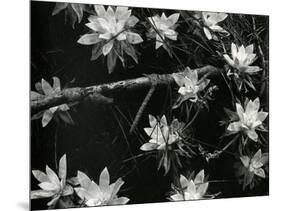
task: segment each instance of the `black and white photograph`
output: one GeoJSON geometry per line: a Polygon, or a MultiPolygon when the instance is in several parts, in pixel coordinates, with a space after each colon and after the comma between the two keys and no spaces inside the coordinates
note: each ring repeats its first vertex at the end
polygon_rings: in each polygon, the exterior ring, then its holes
{"type": "Polygon", "coordinates": [[[30,155],[30,210],[37,210],[79,208],[136,204],[176,202],[182,201],[211,200],[269,195],[269,145],[269,121],[270,117],[269,92],[269,15],[251,13],[247,14],[202,10],[178,10],[166,8],[135,7],[124,5],[111,5],[64,2],[30,1],[30,155]]]}

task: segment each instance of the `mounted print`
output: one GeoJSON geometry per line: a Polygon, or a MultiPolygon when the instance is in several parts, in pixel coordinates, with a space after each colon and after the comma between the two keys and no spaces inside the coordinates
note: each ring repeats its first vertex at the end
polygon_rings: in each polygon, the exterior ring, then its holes
{"type": "Polygon", "coordinates": [[[192,11],[74,3],[31,1],[31,78],[30,82],[31,142],[30,196],[32,210],[40,209],[75,208],[162,202],[169,202],[237,197],[261,196],[269,194],[269,47],[269,17],[261,15],[236,14],[212,11],[192,11]]]}

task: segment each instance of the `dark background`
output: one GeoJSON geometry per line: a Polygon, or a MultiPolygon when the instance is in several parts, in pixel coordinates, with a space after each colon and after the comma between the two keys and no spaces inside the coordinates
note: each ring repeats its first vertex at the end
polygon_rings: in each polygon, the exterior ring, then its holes
{"type": "MultiPolygon", "coordinates": [[[[130,126],[120,113],[117,108],[131,121],[132,121],[148,90],[139,90],[135,92],[120,93],[114,97],[114,105],[108,105],[83,102],[70,111],[70,113],[76,125],[59,126],[53,119],[45,129],[41,125],[41,120],[31,121],[31,168],[44,170],[46,164],[55,170],[54,149],[54,143],[56,138],[58,159],[66,152],[68,165],[68,177],[76,176],[77,170],[83,171],[97,182],[101,170],[107,165],[113,183],[118,177],[123,177],[125,184],[118,195],[130,197],[130,204],[166,201],[172,180],[171,175],[163,176],[163,170],[157,171],[157,163],[154,157],[143,157],[124,162],[128,158],[142,153],[139,148],[148,138],[141,129],[148,126],[148,114],[159,115],[166,113],[169,122],[172,117],[166,108],[172,99],[169,97],[171,90],[176,91],[173,87],[160,87],[155,92],[138,126],[137,134],[129,135],[130,126]]],[[[75,25],[75,30],[65,20],[65,15],[63,11],[55,16],[51,16],[55,3],[46,2],[31,2],[31,89],[34,90],[34,84],[43,78],[52,83],[51,77],[55,76],[59,77],[63,86],[82,87],[125,79],[134,78],[150,73],[171,73],[184,66],[195,68],[209,64],[218,67],[223,67],[224,63],[218,56],[203,50],[195,52],[195,43],[186,43],[188,49],[185,53],[175,50],[176,54],[183,64],[172,58],[162,49],[155,51],[155,40],[145,41],[137,47],[140,53],[138,65],[129,60],[126,68],[122,67],[121,62],[117,60],[117,65],[113,73],[109,75],[106,66],[106,61],[101,57],[95,61],[90,61],[91,53],[91,47],[81,45],[76,42],[80,36],[88,32],[86,25],[88,15],[84,15],[82,22],[75,25]]],[[[237,160],[233,155],[225,153],[217,160],[212,161],[208,164],[202,157],[197,156],[188,163],[184,163],[183,173],[194,170],[197,172],[203,168],[210,176],[210,180],[218,181],[209,185],[209,193],[222,193],[217,198],[237,197],[268,194],[268,178],[252,190],[242,191],[242,186],[238,184],[233,163],[237,160]]],[[[194,124],[194,137],[207,143],[205,147],[211,151],[225,144],[218,142],[225,129],[218,124],[225,116],[223,107],[231,108],[231,99],[222,78],[216,78],[211,82],[219,86],[219,90],[215,95],[215,101],[209,102],[210,110],[201,112],[194,124]]],[[[268,16],[256,16],[258,23],[266,27],[262,35],[265,51],[268,59],[268,16]]],[[[44,209],[47,200],[32,200],[31,209],[44,209]]],[[[147,14],[146,9],[134,8],[133,13],[143,22],[142,14],[147,14]]],[[[262,106],[268,109],[268,89],[262,97],[262,106]]],[[[38,182],[31,175],[31,190],[38,189],[38,182]]],[[[176,30],[182,33],[190,31],[181,26],[176,30]]],[[[150,9],[153,14],[161,14],[162,10],[150,9]]],[[[171,14],[175,11],[165,10],[165,14],[171,14]]],[[[189,36],[197,39],[193,33],[189,36]]],[[[181,118],[179,111],[176,117],[181,118]]],[[[252,92],[248,96],[255,96],[252,92]]],[[[247,19],[251,16],[243,16],[247,19]]]]}

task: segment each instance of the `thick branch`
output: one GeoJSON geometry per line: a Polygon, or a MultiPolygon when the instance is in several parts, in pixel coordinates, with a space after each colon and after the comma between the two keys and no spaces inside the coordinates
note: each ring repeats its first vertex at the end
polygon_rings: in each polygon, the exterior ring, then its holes
{"type": "MultiPolygon", "coordinates": [[[[51,107],[66,103],[74,102],[79,101],[91,95],[99,94],[104,95],[109,94],[113,94],[120,91],[124,91],[133,90],[151,87],[152,83],[151,82],[151,77],[147,76],[131,79],[115,82],[81,88],[77,87],[78,88],[69,88],[65,89],[58,93],[52,96],[46,96],[46,97],[34,100],[31,101],[31,112],[34,113],[47,109],[51,107]]],[[[160,75],[154,74],[153,77],[156,77],[156,85],[166,85],[174,83],[174,78],[173,80],[172,74],[166,74],[160,75]]],[[[205,66],[197,69],[199,77],[206,75],[217,75],[218,69],[212,66],[205,66]]]]}

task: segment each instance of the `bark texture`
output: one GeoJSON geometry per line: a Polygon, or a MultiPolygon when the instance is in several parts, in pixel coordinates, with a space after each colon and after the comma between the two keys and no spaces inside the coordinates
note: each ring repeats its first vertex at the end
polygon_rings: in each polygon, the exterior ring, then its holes
{"type": "MultiPolygon", "coordinates": [[[[51,96],[46,96],[31,101],[31,113],[35,113],[61,104],[75,102],[83,100],[86,98],[91,98],[91,100],[101,100],[108,94],[113,95],[121,91],[132,91],[138,89],[148,88],[152,86],[152,84],[156,86],[166,85],[175,83],[172,74],[152,74],[137,78],[125,80],[86,87],[67,88],[56,94],[51,96]]],[[[197,69],[199,77],[206,77],[218,75],[219,69],[212,66],[205,66],[197,69]]]]}

